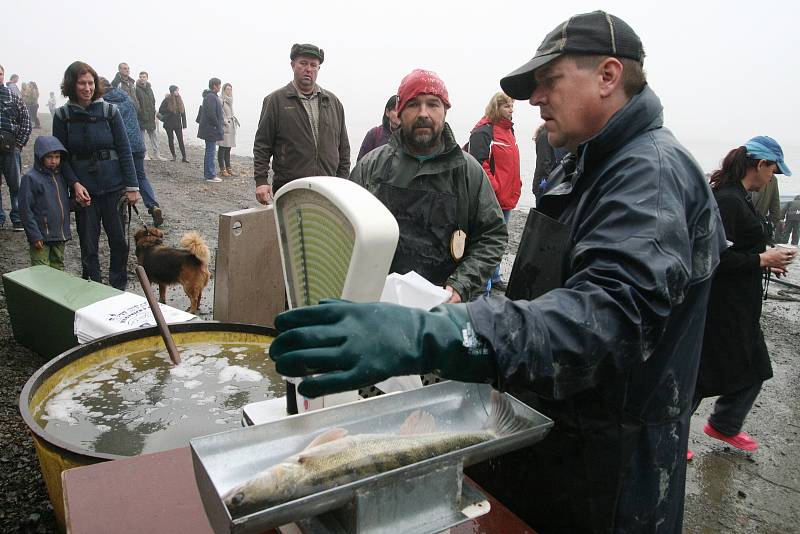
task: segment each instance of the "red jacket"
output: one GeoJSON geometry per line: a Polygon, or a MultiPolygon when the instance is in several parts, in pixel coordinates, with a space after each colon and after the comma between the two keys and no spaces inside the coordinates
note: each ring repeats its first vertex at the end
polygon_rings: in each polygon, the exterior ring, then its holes
{"type": "Polygon", "coordinates": [[[480,162],[489,179],[502,210],[511,210],[515,208],[520,197],[522,184],[520,174],[520,157],[518,147],[513,130],[513,124],[510,120],[502,119],[496,123],[491,123],[487,117],[483,117],[476,125],[471,133],[468,152],[480,162]]]}

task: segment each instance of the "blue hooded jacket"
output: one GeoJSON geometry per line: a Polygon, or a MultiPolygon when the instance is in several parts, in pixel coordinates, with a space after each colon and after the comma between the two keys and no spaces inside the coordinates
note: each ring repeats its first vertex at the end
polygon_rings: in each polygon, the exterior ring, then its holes
{"type": "Polygon", "coordinates": [[[32,244],[40,240],[46,243],[67,241],[71,239],[69,202],[67,182],[61,172],[61,165],[54,170],[49,170],[44,167],[42,159],[46,154],[57,151],[62,153],[62,163],[69,155],[59,139],[52,136],[39,136],[34,143],[34,166],[22,177],[19,191],[18,202],[20,215],[28,240],[32,244]]]}
{"type": "Polygon", "coordinates": [[[116,105],[121,114],[130,145],[132,154],[142,153],[146,151],[137,116],[137,111],[135,106],[127,93],[117,87],[104,94],[102,98],[107,102],[116,105]]]}

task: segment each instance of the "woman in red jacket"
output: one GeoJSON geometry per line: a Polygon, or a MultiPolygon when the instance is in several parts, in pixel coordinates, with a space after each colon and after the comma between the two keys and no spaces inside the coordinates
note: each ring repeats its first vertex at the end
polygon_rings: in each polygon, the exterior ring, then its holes
{"type": "MultiPolygon", "coordinates": [[[[469,153],[480,162],[492,186],[503,213],[504,219],[507,225],[512,210],[516,207],[521,193],[520,162],[519,149],[514,135],[512,118],[514,100],[499,91],[492,97],[485,110],[485,115],[472,130],[469,143],[469,153]]],[[[498,265],[492,277],[490,286],[503,288],[504,283],[500,275],[500,266],[498,265]]]]}

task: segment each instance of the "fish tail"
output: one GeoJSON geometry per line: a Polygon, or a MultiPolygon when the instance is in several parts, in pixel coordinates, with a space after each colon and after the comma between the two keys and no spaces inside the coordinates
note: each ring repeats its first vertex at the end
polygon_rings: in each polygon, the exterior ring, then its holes
{"type": "Polygon", "coordinates": [[[494,433],[498,436],[506,436],[520,431],[528,427],[526,423],[523,419],[517,417],[511,403],[505,395],[495,390],[491,391],[491,410],[489,418],[484,426],[488,430],[494,433]]]}

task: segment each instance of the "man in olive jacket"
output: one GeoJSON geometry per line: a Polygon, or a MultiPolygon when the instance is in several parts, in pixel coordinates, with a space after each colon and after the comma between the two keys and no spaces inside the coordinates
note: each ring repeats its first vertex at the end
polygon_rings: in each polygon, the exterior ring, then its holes
{"type": "Polygon", "coordinates": [[[459,147],[445,118],[450,105],[447,90],[441,79],[433,72],[417,69],[404,78],[398,91],[397,111],[402,125],[392,135],[388,144],[373,150],[358,162],[349,178],[367,189],[383,202],[396,218],[400,229],[399,241],[390,271],[404,274],[413,270],[433,283],[447,288],[452,294],[450,302],[469,301],[483,294],[488,279],[502,258],[507,241],[507,230],[494,192],[480,164],[459,147]]]}
{"type": "Polygon", "coordinates": [[[278,189],[294,179],[311,176],[333,176],[347,178],[350,170],[350,151],[343,106],[333,93],[318,86],[316,80],[320,66],[324,59],[324,51],[313,44],[294,44],[290,53],[291,65],[294,73],[293,80],[284,87],[273,92],[264,99],[259,123],[254,142],[254,162],[257,200],[264,205],[270,203],[278,189]],[[269,180],[270,159],[275,179],[269,180]]]}
{"type": "MultiPolygon", "coordinates": [[[[159,152],[156,128],[156,116],[155,97],[149,79],[149,74],[145,71],[141,71],[135,86],[135,91],[140,105],[137,111],[137,116],[143,139],[149,139],[150,145],[150,151],[152,151],[153,157],[163,161],[165,158],[161,156],[159,152]]],[[[150,155],[147,153],[145,159],[150,159],[150,155]]]]}

